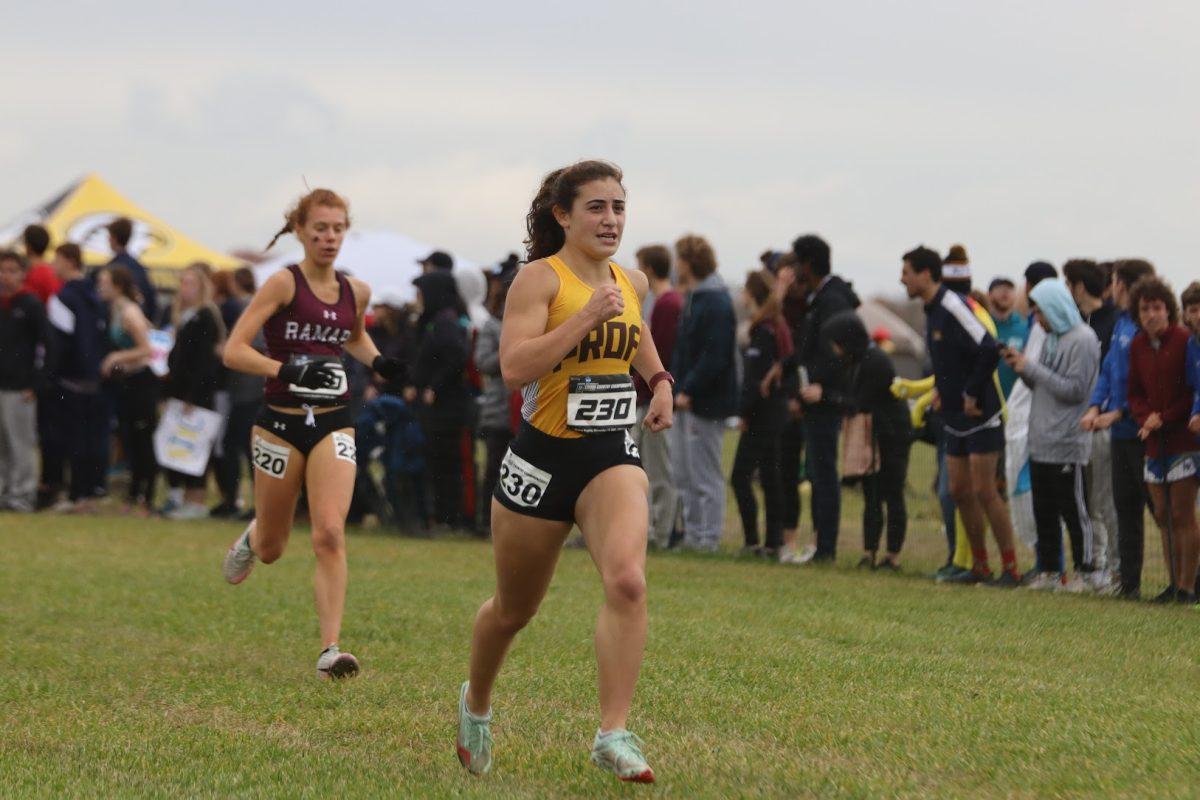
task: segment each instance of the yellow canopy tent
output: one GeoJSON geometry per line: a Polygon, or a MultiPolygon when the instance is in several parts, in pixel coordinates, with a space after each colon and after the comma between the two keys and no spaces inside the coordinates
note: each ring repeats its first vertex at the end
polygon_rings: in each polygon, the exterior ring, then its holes
{"type": "Polygon", "coordinates": [[[133,221],[134,231],[128,249],[149,271],[154,284],[164,288],[175,288],[179,271],[196,261],[204,261],[217,270],[235,269],[243,264],[239,259],[205,247],[130,201],[97,175],[91,174],[78,181],[47,203],[31,210],[0,230],[0,241],[16,242],[26,225],[36,223],[43,225],[51,233],[51,247],[66,242],[76,243],[83,249],[85,262],[90,265],[100,265],[108,262],[112,256],[105,227],[113,219],[124,216],[133,221]]]}

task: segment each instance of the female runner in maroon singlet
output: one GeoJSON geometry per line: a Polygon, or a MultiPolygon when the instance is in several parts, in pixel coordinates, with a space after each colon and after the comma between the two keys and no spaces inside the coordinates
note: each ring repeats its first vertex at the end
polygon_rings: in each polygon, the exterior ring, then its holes
{"type": "Polygon", "coordinates": [[[302,198],[275,239],[292,231],[304,246],[304,261],[272,275],[256,293],[229,336],[223,357],[227,368],[266,377],[265,405],[252,431],[256,518],[230,548],[223,565],[224,578],[234,585],[246,580],[256,559],[268,564],[280,558],[287,542],[302,484],[306,485],[316,561],[315,596],[323,646],[316,668],[321,677],[341,678],[356,675],[360,667],[354,656],[337,648],[347,583],[344,527],[357,471],[353,422],[345,406],[350,396],[341,357],[344,351],[389,379],[402,368],[398,360],[383,358],[364,329],[364,311],[369,306],[370,290],[364,283],[337,273],[333,266],[349,224],[347,203],[331,190],[317,189],[302,198]],[[261,328],[267,345],[266,355],[255,350],[251,343],[261,328]]]}

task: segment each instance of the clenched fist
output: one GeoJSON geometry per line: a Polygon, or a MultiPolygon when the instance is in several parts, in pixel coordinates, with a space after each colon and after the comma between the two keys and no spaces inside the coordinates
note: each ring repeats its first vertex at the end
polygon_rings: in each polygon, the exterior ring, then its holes
{"type": "Polygon", "coordinates": [[[582,311],[589,317],[595,326],[620,315],[624,310],[624,299],[619,286],[609,285],[596,289],[582,311]]]}

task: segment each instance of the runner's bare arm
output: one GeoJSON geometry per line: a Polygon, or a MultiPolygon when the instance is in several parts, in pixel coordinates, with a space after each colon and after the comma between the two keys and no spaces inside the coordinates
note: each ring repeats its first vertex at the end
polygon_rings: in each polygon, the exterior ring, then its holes
{"type": "Polygon", "coordinates": [[[513,390],[537,379],[551,370],[597,325],[620,314],[623,308],[620,291],[617,286],[606,286],[596,290],[585,307],[553,331],[546,332],[550,304],[558,291],[558,279],[551,267],[543,261],[535,261],[517,273],[506,302],[500,345],[501,370],[506,385],[513,390]]]}
{"type": "Polygon", "coordinates": [[[369,305],[371,292],[369,286],[360,280],[351,278],[350,283],[355,296],[357,314],[355,323],[350,337],[344,344],[345,351],[360,362],[368,366],[372,365],[376,357],[380,355],[379,350],[365,329],[365,313],[369,305]]]}
{"type": "Polygon", "coordinates": [[[280,309],[291,303],[294,295],[295,285],[292,275],[286,270],[281,270],[270,277],[256,293],[228,336],[223,353],[223,362],[226,367],[243,373],[275,378],[282,364],[258,352],[252,345],[253,339],[268,319],[280,309]]]}

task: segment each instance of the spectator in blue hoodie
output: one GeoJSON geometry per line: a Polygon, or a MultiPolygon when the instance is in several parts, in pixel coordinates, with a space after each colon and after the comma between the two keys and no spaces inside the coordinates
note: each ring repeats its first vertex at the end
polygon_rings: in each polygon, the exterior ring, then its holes
{"type": "Polygon", "coordinates": [[[108,224],[107,229],[110,241],[110,247],[114,255],[108,266],[123,266],[132,274],[140,296],[143,312],[152,325],[159,321],[157,294],[146,269],[128,250],[134,229],[132,221],[124,217],[119,217],[108,224]]]}
{"type": "Polygon", "coordinates": [[[1084,431],[1111,429],[1113,499],[1117,514],[1118,550],[1120,558],[1120,595],[1134,599],[1140,596],[1141,575],[1144,555],[1144,513],[1147,501],[1143,480],[1145,445],[1138,437],[1139,427],[1129,411],[1128,399],[1129,351],[1138,327],[1129,310],[1130,290],[1139,279],[1155,274],[1153,266],[1144,260],[1130,259],[1117,262],[1114,270],[1112,299],[1120,312],[1090,400],[1090,406],[1080,422],[1084,431]]]}
{"type": "MultiPolygon", "coordinates": [[[[62,454],[70,470],[68,498],[54,507],[60,512],[87,513],[94,511],[96,498],[104,494],[108,455],[110,412],[101,385],[101,366],[106,350],[108,311],[92,284],[83,274],[81,249],[69,242],[56,248],[55,269],[64,286],[48,305],[48,317],[54,329],[54,348],[58,358],[51,413],[60,423],[62,454]]],[[[43,473],[47,483],[63,486],[61,462],[43,473]]]]}
{"type": "Polygon", "coordinates": [[[675,414],[673,429],[672,459],[683,512],[684,548],[716,552],[723,533],[726,504],[726,487],[721,458],[726,419],[737,412],[736,339],[736,320],[730,295],[718,273],[715,252],[704,238],[688,234],[676,243],[676,264],[681,284],[687,288],[670,370],[675,378],[675,414]]]}

